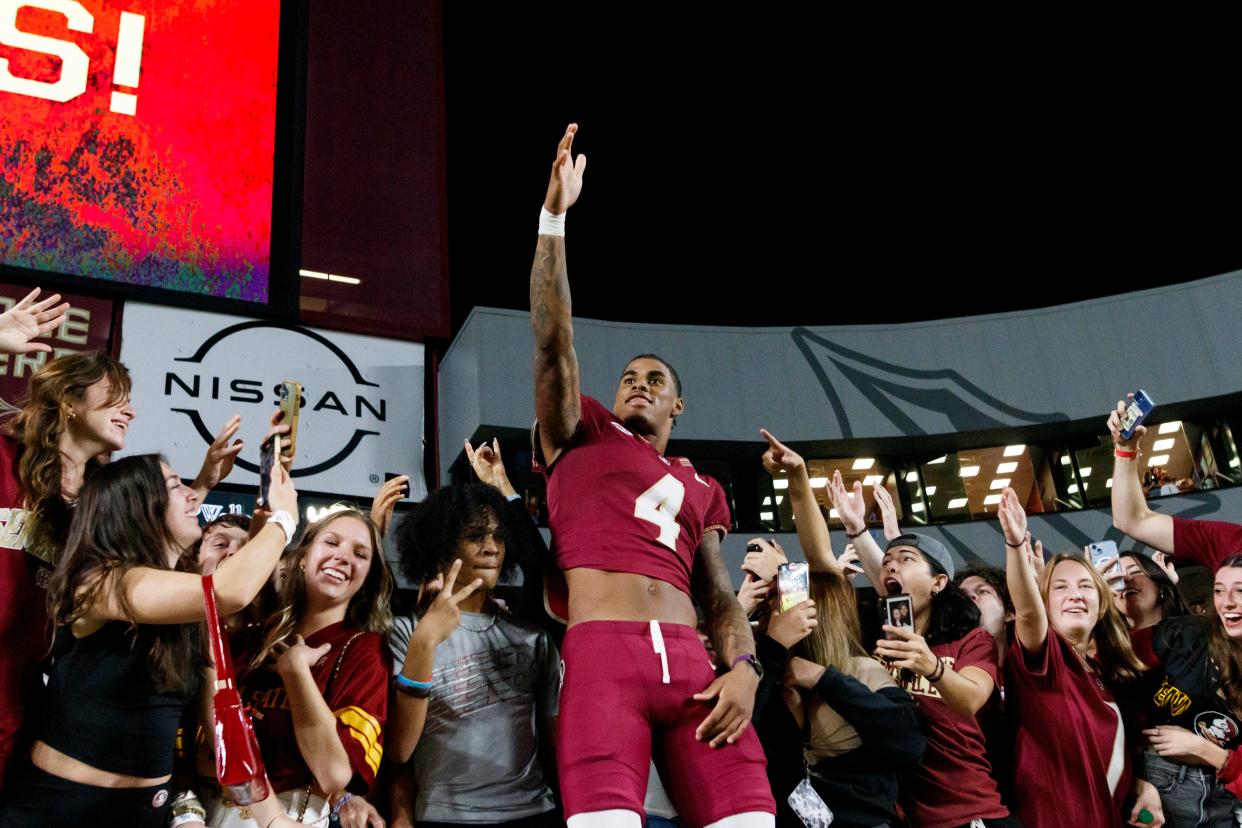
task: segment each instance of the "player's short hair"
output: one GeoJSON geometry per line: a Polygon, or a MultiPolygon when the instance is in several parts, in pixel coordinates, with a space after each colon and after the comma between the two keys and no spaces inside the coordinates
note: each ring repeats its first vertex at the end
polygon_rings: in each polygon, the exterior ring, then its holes
{"type": "Polygon", "coordinates": [[[679,375],[674,367],[669,361],[658,355],[653,353],[643,353],[633,357],[627,362],[627,366],[635,361],[639,359],[649,359],[660,362],[668,369],[674,384],[675,391],[678,397],[682,396],[682,386],[679,375]]]}

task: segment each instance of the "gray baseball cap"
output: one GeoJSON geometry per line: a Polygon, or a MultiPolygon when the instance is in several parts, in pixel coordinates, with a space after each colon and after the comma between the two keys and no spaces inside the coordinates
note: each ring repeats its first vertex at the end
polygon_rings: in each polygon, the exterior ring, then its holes
{"type": "Polygon", "coordinates": [[[952,580],[955,574],[955,566],[948,550],[941,542],[927,535],[916,533],[906,533],[893,538],[886,547],[886,551],[898,547],[912,547],[919,550],[924,556],[934,563],[952,580]]]}

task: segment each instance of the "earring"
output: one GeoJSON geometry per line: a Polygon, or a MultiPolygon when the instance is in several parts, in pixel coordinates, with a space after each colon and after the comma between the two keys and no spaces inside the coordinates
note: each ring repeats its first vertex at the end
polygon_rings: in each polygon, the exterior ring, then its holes
{"type": "Polygon", "coordinates": [[[304,573],[306,570],[305,564],[304,563],[299,565],[299,570],[304,573]]]}

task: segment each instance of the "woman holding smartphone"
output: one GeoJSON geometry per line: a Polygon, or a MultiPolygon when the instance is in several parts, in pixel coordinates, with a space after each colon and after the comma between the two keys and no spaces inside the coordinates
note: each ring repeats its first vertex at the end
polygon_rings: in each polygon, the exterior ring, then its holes
{"type": "Polygon", "coordinates": [[[893,537],[882,552],[867,530],[862,484],[856,481],[853,493],[847,492],[839,472],[833,476],[828,492],[867,576],[882,595],[909,594],[914,628],[885,624],[882,629],[886,636],[877,642],[875,654],[886,661],[895,680],[913,695],[929,742],[920,765],[904,778],[900,796],[901,807],[912,823],[929,828],[952,828],[981,823],[987,826],[1017,826],[1002,800],[987,754],[985,737],[976,716],[993,694],[999,670],[994,640],[981,626],[978,608],[953,581],[955,565],[946,547],[930,536],[908,533],[893,537]]]}
{"type": "Polygon", "coordinates": [[[787,804],[788,796],[805,779],[834,813],[833,824],[847,828],[897,823],[898,775],[922,757],[927,741],[921,729],[914,701],[863,648],[854,590],[831,551],[828,530],[811,489],[803,459],[764,431],[770,446],[763,458],[765,469],[775,476],[786,475],[800,541],[808,563],[810,600],[779,613],[776,592],[767,597],[772,610],[755,644],[765,672],[756,696],[754,724],[768,759],[768,774],[778,806],[777,825],[802,826],[802,822],[787,804]]]}
{"type": "Polygon", "coordinates": [[[1017,726],[1013,807],[1026,828],[1062,826],[1069,817],[1075,824],[1120,828],[1125,813],[1129,824],[1159,826],[1165,823],[1159,794],[1151,784],[1133,776],[1124,720],[1116,700],[1141,689],[1145,669],[1133,650],[1128,631],[1106,582],[1089,560],[1080,555],[1058,555],[1045,565],[1033,553],[1025,512],[1013,489],[1004,489],[998,512],[1006,546],[1008,587],[1015,610],[1015,639],[1006,662],[1006,685],[1017,726]]]}
{"type": "MultiPolygon", "coordinates": [[[[31,753],[31,763],[9,792],[0,826],[164,826],[168,819],[175,736],[183,708],[195,698],[207,660],[202,623],[205,613],[200,575],[185,570],[184,552],[200,537],[197,494],[157,455],[138,455],[104,465],[83,484],[61,561],[49,589],[53,619],[57,626],[47,697],[47,714],[31,753]]],[[[283,469],[273,473],[272,502],[277,511],[266,527],[214,573],[216,591],[222,612],[236,612],[249,603],[264,585],[296,523],[297,493],[283,469]]],[[[263,813],[277,825],[275,808],[263,813]]]]}
{"type": "MultiPolygon", "coordinates": [[[[334,511],[308,526],[289,558],[280,593],[281,610],[264,625],[247,627],[233,636],[232,647],[242,699],[253,712],[254,726],[273,792],[261,806],[275,806],[297,822],[326,826],[330,816],[373,785],[382,753],[391,670],[386,634],[392,624],[389,603],[393,586],[377,527],[366,514],[352,507],[334,511]]],[[[257,806],[242,807],[223,799],[208,805],[211,826],[266,828],[257,806]]],[[[277,479],[284,471],[278,462],[272,472],[272,498],[275,505],[277,479]]]]}

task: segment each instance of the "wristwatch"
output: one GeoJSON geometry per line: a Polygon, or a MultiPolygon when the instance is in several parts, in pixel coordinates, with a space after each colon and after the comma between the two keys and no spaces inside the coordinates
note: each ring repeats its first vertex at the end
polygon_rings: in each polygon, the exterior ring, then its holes
{"type": "Polygon", "coordinates": [[[292,542],[297,529],[297,520],[287,511],[282,510],[273,513],[268,518],[267,523],[280,526],[286,535],[286,543],[292,542]]]}
{"type": "Polygon", "coordinates": [[[757,657],[752,654],[745,654],[734,659],[731,665],[731,669],[741,662],[747,663],[755,672],[758,678],[762,679],[764,674],[762,665],[757,657]]]}

